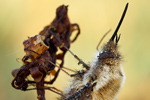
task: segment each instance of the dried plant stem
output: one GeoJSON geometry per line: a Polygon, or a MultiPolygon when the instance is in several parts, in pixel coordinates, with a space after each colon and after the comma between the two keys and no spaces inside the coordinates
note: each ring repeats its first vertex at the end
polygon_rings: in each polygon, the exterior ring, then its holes
{"type": "Polygon", "coordinates": [[[44,82],[44,78],[46,77],[43,77],[40,82],[36,82],[36,85],[38,97],[37,96],[38,100],[47,100],[45,99],[45,95],[44,82]]]}

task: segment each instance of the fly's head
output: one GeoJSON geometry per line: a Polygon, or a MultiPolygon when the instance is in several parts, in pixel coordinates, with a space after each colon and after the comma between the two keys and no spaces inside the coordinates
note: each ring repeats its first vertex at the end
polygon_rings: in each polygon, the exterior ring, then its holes
{"type": "Polygon", "coordinates": [[[114,33],[106,45],[105,44],[102,50],[102,52],[100,52],[99,57],[98,56],[100,62],[104,65],[106,65],[115,66],[119,64],[121,60],[121,56],[118,50],[118,43],[120,38],[120,34],[119,37],[117,34],[120,27],[122,23],[126,13],[128,7],[128,3],[127,3],[121,18],[117,27],[114,33]]]}
{"type": "Polygon", "coordinates": [[[102,47],[102,52],[100,52],[98,58],[99,58],[99,62],[100,60],[102,64],[110,65],[114,65],[118,64],[118,60],[119,62],[121,58],[121,56],[118,50],[118,45],[117,45],[120,38],[120,34],[118,38],[117,34],[113,36],[112,37],[109,41],[108,41],[106,45],[104,45],[103,49],[102,47]]]}

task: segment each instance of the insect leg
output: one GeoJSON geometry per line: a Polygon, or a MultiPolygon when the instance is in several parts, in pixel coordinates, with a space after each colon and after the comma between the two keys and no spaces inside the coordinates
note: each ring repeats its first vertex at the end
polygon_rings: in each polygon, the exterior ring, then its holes
{"type": "Polygon", "coordinates": [[[67,48],[57,37],[58,36],[54,36],[56,35],[51,31],[49,30],[50,33],[58,40],[60,44],[72,54],[79,62],[78,64],[83,64],[83,66],[87,69],[91,68],[85,63],[76,55],[67,48]]]}
{"type": "MultiPolygon", "coordinates": [[[[93,83],[93,84],[87,83],[85,86],[76,92],[68,97],[69,97],[63,100],[83,100],[83,98],[87,98],[86,96],[89,94],[92,94],[90,92],[92,92],[93,88],[96,85],[96,83],[93,83]]],[[[89,98],[89,97],[88,97],[89,98]]]]}

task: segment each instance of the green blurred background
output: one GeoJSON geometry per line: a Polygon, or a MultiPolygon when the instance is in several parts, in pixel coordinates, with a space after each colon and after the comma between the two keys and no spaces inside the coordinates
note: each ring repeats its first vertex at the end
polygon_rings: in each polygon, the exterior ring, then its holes
{"type": "MultiPolygon", "coordinates": [[[[150,100],[150,85],[149,87],[150,81],[150,45],[149,47],[150,39],[150,0],[81,0],[32,0],[0,0],[0,100],[36,100],[36,91],[31,91],[25,92],[17,90],[11,87],[11,82],[13,78],[11,75],[11,71],[15,68],[19,68],[22,64],[18,63],[15,58],[22,58],[24,54],[22,42],[29,36],[33,36],[37,34],[42,30],[44,26],[48,25],[55,17],[55,11],[57,7],[63,4],[69,5],[69,12],[68,12],[71,23],[79,23],[81,30],[81,34],[75,43],[72,44],[70,49],[82,59],[86,62],[91,61],[95,56],[96,51],[96,47],[99,41],[104,34],[110,29],[113,29],[106,37],[103,42],[103,43],[107,41],[110,37],[117,25],[119,21],[125,6],[128,1],[129,3],[129,8],[123,23],[120,29],[119,33],[121,33],[121,38],[119,42],[120,50],[122,54],[124,59],[123,64],[126,75],[126,81],[122,91],[119,96],[118,100],[150,100]]],[[[57,81],[52,85],[62,90],[63,90],[71,78],[62,72],[61,72],[57,81]]],[[[81,69],[81,67],[77,65],[77,60],[75,60],[69,52],[65,57],[65,66],[72,69],[81,69]]],[[[52,92],[46,90],[46,96],[47,100],[54,100],[59,96],[52,92]]]]}

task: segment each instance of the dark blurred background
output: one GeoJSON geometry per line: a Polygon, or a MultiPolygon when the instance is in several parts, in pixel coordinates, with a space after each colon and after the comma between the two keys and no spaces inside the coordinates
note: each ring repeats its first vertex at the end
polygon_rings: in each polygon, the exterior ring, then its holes
{"type": "MultiPolygon", "coordinates": [[[[121,38],[119,42],[120,48],[123,58],[123,64],[126,76],[126,81],[122,91],[119,96],[118,100],[150,100],[150,85],[149,87],[150,81],[150,45],[149,47],[150,39],[150,0],[123,0],[125,1],[119,0],[69,0],[42,0],[0,0],[0,100],[37,100],[36,98],[37,96],[36,91],[29,91],[25,92],[17,90],[11,87],[11,82],[13,78],[11,75],[11,71],[16,68],[19,68],[22,64],[17,62],[15,58],[21,58],[24,56],[23,45],[22,46],[23,41],[27,39],[28,36],[33,36],[37,34],[47,25],[54,19],[55,15],[56,8],[62,4],[69,5],[69,12],[68,12],[71,23],[79,23],[81,30],[81,34],[75,43],[72,44],[70,49],[82,59],[86,62],[92,61],[95,56],[96,51],[96,47],[99,41],[104,34],[110,29],[113,29],[106,37],[103,42],[104,43],[109,39],[116,27],[119,21],[125,6],[128,1],[129,3],[129,7],[126,15],[122,25],[119,31],[121,34],[121,38]]],[[[62,90],[68,83],[71,78],[62,72],[61,72],[57,81],[52,85],[62,90]]],[[[65,57],[65,66],[72,69],[81,69],[81,66],[77,66],[77,61],[69,52],[65,57]]],[[[59,96],[52,92],[46,90],[46,96],[47,100],[54,100],[59,96]]]]}

